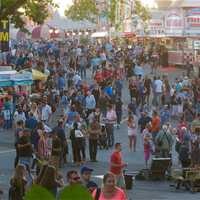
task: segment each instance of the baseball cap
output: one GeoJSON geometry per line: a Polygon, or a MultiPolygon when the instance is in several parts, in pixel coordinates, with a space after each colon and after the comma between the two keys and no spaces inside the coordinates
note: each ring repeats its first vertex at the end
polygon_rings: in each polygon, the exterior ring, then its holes
{"type": "Polygon", "coordinates": [[[88,167],[84,166],[83,166],[80,171],[81,175],[82,174],[85,172],[92,172],[94,170],[88,167]]]}

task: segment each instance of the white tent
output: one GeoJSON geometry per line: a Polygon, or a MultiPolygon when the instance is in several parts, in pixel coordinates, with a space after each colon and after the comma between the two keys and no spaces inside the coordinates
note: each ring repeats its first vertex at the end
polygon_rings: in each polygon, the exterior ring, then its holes
{"type": "Polygon", "coordinates": [[[99,38],[108,37],[108,32],[96,32],[92,34],[91,37],[94,38],[99,38]]]}

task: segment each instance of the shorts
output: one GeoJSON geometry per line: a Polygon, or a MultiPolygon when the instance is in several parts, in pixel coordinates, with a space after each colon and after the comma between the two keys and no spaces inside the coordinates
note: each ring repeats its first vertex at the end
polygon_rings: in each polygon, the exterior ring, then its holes
{"type": "Polygon", "coordinates": [[[116,185],[121,188],[124,189],[126,188],[124,176],[122,175],[118,175],[114,176],[116,177],[116,185]]]}

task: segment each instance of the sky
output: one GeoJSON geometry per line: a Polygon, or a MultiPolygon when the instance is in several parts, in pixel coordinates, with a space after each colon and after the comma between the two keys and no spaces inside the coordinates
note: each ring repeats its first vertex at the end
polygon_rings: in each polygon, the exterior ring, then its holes
{"type": "MultiPolygon", "coordinates": [[[[53,1],[59,5],[58,11],[61,16],[64,16],[64,12],[67,6],[71,5],[73,0],[55,0],[53,1]]],[[[156,5],[155,0],[142,0],[140,1],[144,4],[143,5],[150,7],[156,7],[156,5]]]]}
{"type": "Polygon", "coordinates": [[[72,4],[72,0],[55,0],[53,1],[59,5],[58,11],[61,16],[64,16],[64,12],[67,6],[70,6],[68,5],[72,4]]]}

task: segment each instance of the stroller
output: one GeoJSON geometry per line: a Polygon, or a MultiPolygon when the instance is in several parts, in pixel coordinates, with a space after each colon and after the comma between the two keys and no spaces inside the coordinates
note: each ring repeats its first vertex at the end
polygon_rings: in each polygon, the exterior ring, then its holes
{"type": "Polygon", "coordinates": [[[107,138],[107,133],[105,125],[103,124],[101,127],[101,133],[99,137],[99,142],[98,140],[99,148],[102,149],[108,149],[107,138]]]}

